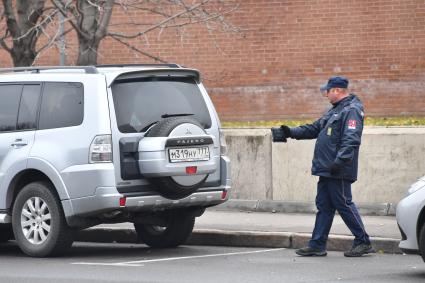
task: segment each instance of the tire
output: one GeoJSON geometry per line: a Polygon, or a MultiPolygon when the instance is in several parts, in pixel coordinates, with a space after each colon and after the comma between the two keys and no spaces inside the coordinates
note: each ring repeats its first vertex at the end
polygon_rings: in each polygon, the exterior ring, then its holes
{"type": "Polygon", "coordinates": [[[176,247],[185,243],[192,233],[195,221],[195,217],[187,215],[175,215],[169,219],[167,227],[163,227],[150,224],[140,224],[134,223],[134,226],[137,233],[138,239],[147,245],[153,248],[172,248],[176,247]]]}
{"type": "Polygon", "coordinates": [[[19,192],[13,205],[12,220],[13,231],[17,242],[20,248],[25,254],[35,257],[40,257],[57,256],[62,254],[71,247],[74,237],[74,231],[67,225],[60,201],[54,192],[54,187],[48,182],[34,182],[27,185],[19,192]]]}
{"type": "MultiPolygon", "coordinates": [[[[208,174],[205,177],[195,184],[189,186],[180,184],[175,181],[172,177],[164,177],[150,178],[150,180],[155,186],[158,192],[163,196],[169,199],[179,199],[187,197],[193,193],[202,186],[208,177],[208,174]]],[[[203,128],[200,123],[196,120],[192,118],[188,117],[170,117],[164,119],[160,121],[156,124],[146,133],[146,137],[168,137],[174,128],[182,124],[187,123],[192,124],[197,126],[203,130],[203,128]]]]}
{"type": "Polygon", "coordinates": [[[8,241],[12,239],[13,239],[13,233],[12,226],[9,224],[0,224],[0,243],[3,243],[8,241]]]}
{"type": "Polygon", "coordinates": [[[422,258],[425,263],[425,222],[422,226],[421,230],[419,234],[418,245],[419,243],[419,250],[422,258]]]}

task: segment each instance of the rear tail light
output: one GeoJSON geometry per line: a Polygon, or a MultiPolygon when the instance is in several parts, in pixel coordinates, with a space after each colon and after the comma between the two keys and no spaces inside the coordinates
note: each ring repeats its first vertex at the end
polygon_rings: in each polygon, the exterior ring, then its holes
{"type": "Polygon", "coordinates": [[[112,142],[111,135],[100,135],[95,137],[90,146],[89,158],[89,162],[92,163],[101,163],[112,162],[112,142]]]}
{"type": "Polygon", "coordinates": [[[220,142],[220,151],[221,155],[227,155],[227,146],[225,138],[225,136],[222,129],[219,130],[220,142]]]}
{"type": "Polygon", "coordinates": [[[126,203],[126,197],[122,197],[119,199],[119,203],[120,207],[125,207],[126,203]]]}
{"type": "Polygon", "coordinates": [[[196,174],[197,170],[197,166],[189,166],[191,167],[186,167],[186,173],[189,174],[196,174]]]}
{"type": "Polygon", "coordinates": [[[223,190],[221,197],[222,200],[225,200],[227,197],[227,190],[223,190]]]}

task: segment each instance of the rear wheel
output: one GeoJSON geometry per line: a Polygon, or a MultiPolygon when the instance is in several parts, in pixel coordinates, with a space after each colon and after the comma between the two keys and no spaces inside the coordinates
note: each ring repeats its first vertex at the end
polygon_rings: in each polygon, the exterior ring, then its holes
{"type": "Polygon", "coordinates": [[[12,239],[13,239],[13,235],[12,226],[9,224],[0,224],[0,243],[3,243],[8,241],[12,239]]]}
{"type": "Polygon", "coordinates": [[[149,224],[139,224],[135,223],[134,225],[139,239],[147,245],[154,248],[169,248],[176,247],[180,245],[185,243],[192,233],[195,221],[195,217],[191,215],[180,214],[178,215],[174,215],[169,217],[168,221],[166,226],[161,226],[149,224]]]}
{"type": "Polygon", "coordinates": [[[419,234],[419,238],[418,241],[420,253],[422,257],[422,258],[425,262],[425,222],[422,226],[421,230],[419,234]]]}
{"type": "Polygon", "coordinates": [[[22,251],[28,255],[36,257],[56,256],[61,254],[67,250],[72,244],[74,236],[74,231],[67,225],[60,201],[54,193],[54,188],[49,182],[35,182],[27,185],[18,193],[13,207],[12,218],[13,231],[17,242],[22,251]]]}

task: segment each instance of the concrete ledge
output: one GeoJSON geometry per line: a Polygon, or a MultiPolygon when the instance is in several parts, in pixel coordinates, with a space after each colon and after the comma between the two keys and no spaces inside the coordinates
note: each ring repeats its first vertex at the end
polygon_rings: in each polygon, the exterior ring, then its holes
{"type": "MultiPolygon", "coordinates": [[[[318,180],[317,176],[311,176],[311,165],[315,144],[315,140],[290,140],[286,143],[272,143],[269,127],[261,129],[226,129],[225,134],[228,147],[228,155],[232,163],[231,169],[232,189],[229,193],[233,199],[242,200],[255,200],[293,202],[313,202],[318,180]]],[[[405,196],[408,189],[416,180],[424,175],[425,169],[425,164],[420,157],[425,155],[425,127],[365,127],[359,159],[359,180],[352,185],[353,198],[357,204],[366,203],[380,207],[365,207],[367,215],[394,215],[394,204],[398,203],[405,196]]],[[[260,210],[264,209],[260,202],[256,207],[260,210]]],[[[284,209],[293,210],[285,207],[284,209]]]]}
{"type": "MultiPolygon", "coordinates": [[[[244,211],[261,212],[284,213],[316,213],[316,207],[314,202],[300,202],[290,201],[268,200],[247,200],[231,199],[226,202],[210,209],[217,210],[244,211]]],[[[395,205],[388,203],[358,203],[357,205],[359,210],[362,215],[379,216],[395,216],[395,205]]]]}
{"type": "MultiPolygon", "coordinates": [[[[306,246],[312,234],[304,233],[280,232],[264,232],[242,231],[230,231],[203,229],[198,229],[194,231],[187,244],[192,245],[230,246],[249,247],[282,248],[298,248],[306,246]]],[[[76,240],[86,242],[99,242],[106,243],[110,242],[125,243],[137,243],[137,238],[135,230],[131,229],[92,228],[91,228],[79,232],[76,240]]],[[[402,253],[398,247],[400,239],[383,238],[371,237],[374,248],[381,253],[402,253]]],[[[328,241],[328,251],[346,251],[352,246],[353,237],[349,236],[335,235],[330,235],[328,241]]]]}

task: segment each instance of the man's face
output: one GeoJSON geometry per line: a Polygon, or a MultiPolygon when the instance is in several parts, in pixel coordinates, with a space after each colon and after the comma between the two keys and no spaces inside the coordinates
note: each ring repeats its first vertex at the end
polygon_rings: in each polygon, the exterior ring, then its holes
{"type": "Polygon", "coordinates": [[[336,88],[332,88],[328,90],[325,95],[328,99],[331,104],[333,104],[337,102],[343,98],[344,98],[344,94],[341,90],[341,89],[336,88]]]}

